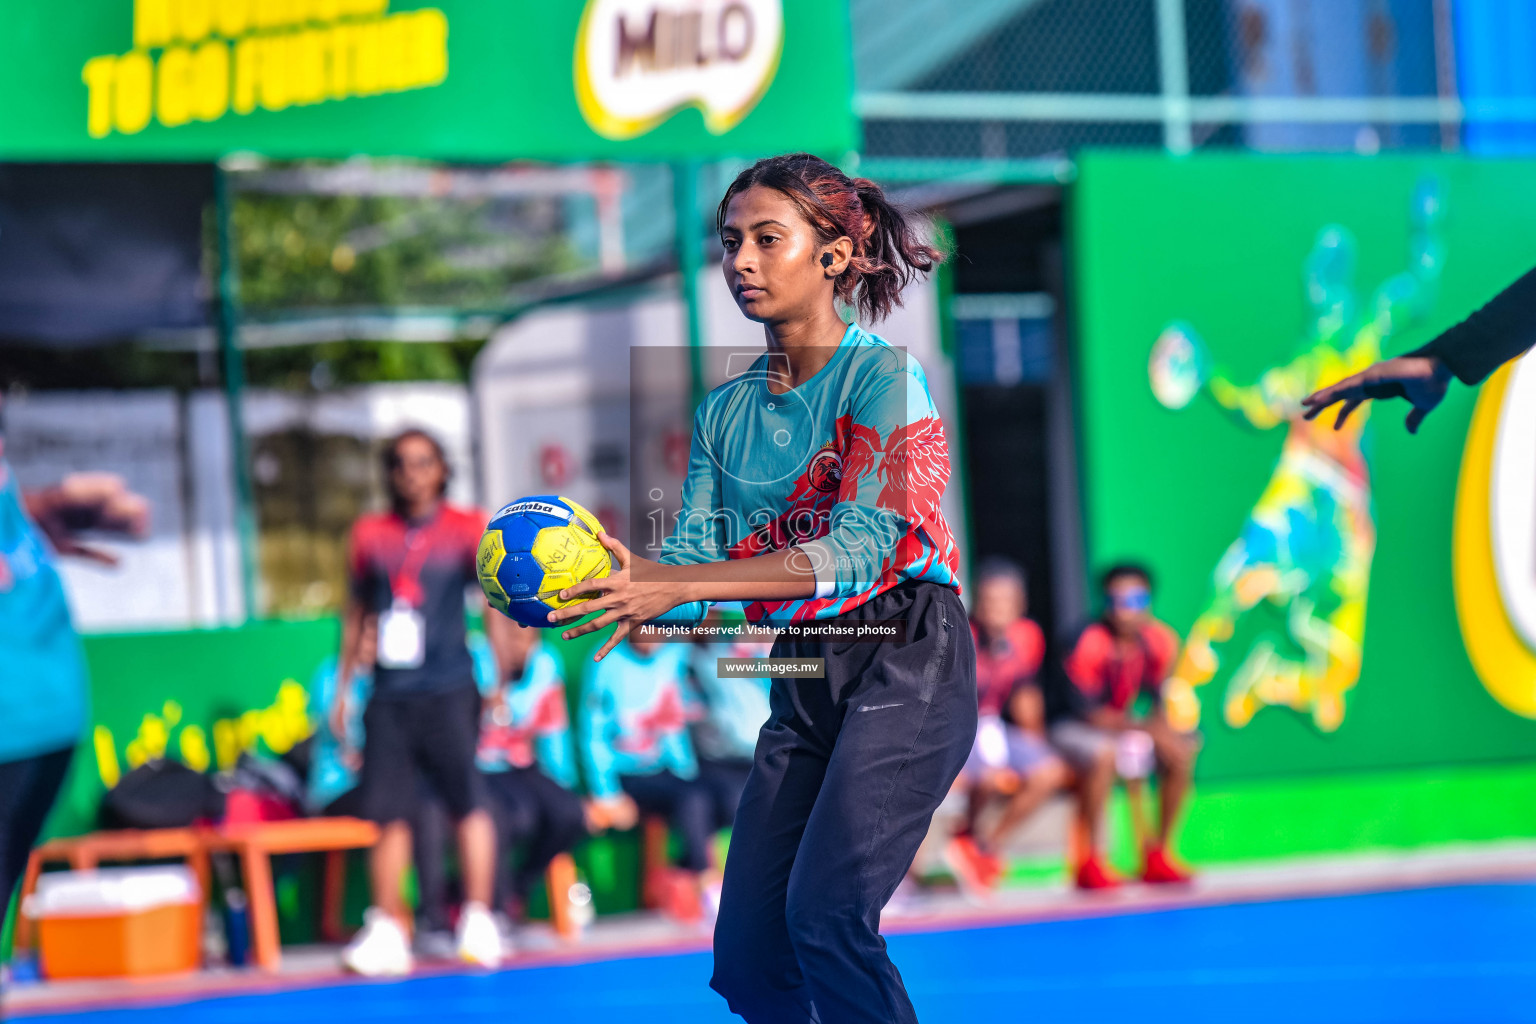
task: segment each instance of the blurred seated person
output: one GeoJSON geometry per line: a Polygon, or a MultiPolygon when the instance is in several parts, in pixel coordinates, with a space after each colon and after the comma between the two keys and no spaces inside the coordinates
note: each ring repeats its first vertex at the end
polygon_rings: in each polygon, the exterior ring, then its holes
{"type": "Polygon", "coordinates": [[[1143,880],[1154,884],[1187,882],[1191,875],[1174,861],[1170,850],[1171,834],[1192,778],[1200,737],[1174,729],[1165,718],[1160,691],[1179,651],[1179,635],[1152,615],[1152,578],[1144,566],[1127,563],[1111,567],[1102,577],[1103,614],[1081,631],[1063,663],[1066,700],[1049,733],[1052,744],[1074,769],[1093,782],[1086,787],[1085,814],[1088,819],[1089,848],[1078,868],[1077,883],[1084,888],[1105,888],[1118,883],[1103,864],[1101,830],[1102,809],[1113,781],[1103,782],[1106,770],[1133,780],[1155,768],[1161,806],[1158,825],[1144,852],[1143,880]]]}
{"type": "Polygon", "coordinates": [[[586,805],[575,792],[577,773],[564,684],[555,656],[541,641],[541,630],[514,625],[504,652],[509,661],[508,679],[488,696],[476,760],[487,779],[501,852],[498,864],[497,901],[515,921],[526,911],[529,893],[540,883],[551,861],[591,835],[586,805]],[[521,852],[515,870],[509,853],[516,848],[521,852]]]}
{"type": "Polygon", "coordinates": [[[701,713],[692,730],[699,767],[699,777],[712,796],[715,830],[731,828],[751,768],[759,732],[770,716],[769,694],[772,683],[768,677],[722,676],[718,669],[720,658],[766,658],[772,643],[722,640],[709,631],[725,622],[718,610],[712,610],[695,636],[689,655],[689,679],[701,713]]]}
{"type": "Polygon", "coordinates": [[[1026,617],[1027,597],[1024,573],[1014,562],[993,558],[979,566],[971,624],[976,644],[979,717],[975,745],[958,781],[969,791],[965,824],[945,849],[945,860],[964,889],[982,893],[994,887],[1003,872],[1000,851],[1008,836],[1024,823],[1044,801],[1070,783],[1070,772],[1046,738],[1045,705],[1038,677],[1045,655],[1045,634],[1035,622],[1026,617]],[[982,817],[990,805],[1000,805],[1000,810],[988,820],[982,817]]]}
{"type": "Polygon", "coordinates": [[[709,846],[717,817],[709,789],[699,780],[698,762],[687,725],[694,710],[685,691],[687,646],[639,640],[630,637],[592,668],[583,695],[579,722],[582,753],[595,819],[606,827],[633,828],[641,813],[663,816],[683,844],[677,867],[690,875],[702,891],[703,874],[710,866],[709,846]]]}
{"type": "MultiPolygon", "coordinates": [[[[344,967],[368,976],[406,974],[413,966],[403,885],[413,857],[412,820],[418,817],[423,792],[430,792],[451,810],[466,898],[458,922],[457,953],[464,962],[492,968],[501,962],[502,940],[488,906],[494,901],[495,830],[475,756],[482,699],[467,642],[465,604],[470,587],[481,607],[475,559],[486,516],[446,501],[450,469],[443,445],[423,430],[406,429],[389,441],[382,453],[389,510],[360,516],[352,528],[348,561],[348,598],[343,612],[339,675],[345,680],[356,670],[370,671],[373,684],[364,714],[364,744],[358,784],[365,815],[380,825],[382,835],[370,852],[372,900],[363,929],[342,953],[344,967]],[[377,641],[365,648],[360,639],[371,632],[377,641]]],[[[501,643],[503,616],[486,616],[485,629],[493,647],[501,643]]],[[[332,717],[344,721],[349,706],[342,688],[332,717]]],[[[338,722],[331,732],[344,739],[346,728],[338,722]]]]}

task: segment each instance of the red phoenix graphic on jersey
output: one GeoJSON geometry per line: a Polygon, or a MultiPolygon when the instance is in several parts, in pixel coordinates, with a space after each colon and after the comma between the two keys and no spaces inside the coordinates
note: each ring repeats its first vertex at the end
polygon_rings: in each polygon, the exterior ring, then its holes
{"type": "MultiPolygon", "coordinates": [[[[958,552],[939,506],[950,471],[947,446],[941,419],[932,415],[892,429],[883,440],[877,428],[854,422],[850,414],[837,419],[834,441],[810,460],[787,499],[788,509],[729,549],[731,558],[750,557],[824,536],[830,531],[832,507],[841,502],[860,501],[862,488],[879,487],[874,495],[863,494],[865,504],[892,511],[901,521],[901,531],[892,549],[885,552],[874,579],[858,595],[804,600],[793,613],[796,619],[810,618],[830,606],[845,602],[851,607],[896,583],[899,570],[916,577],[937,562],[958,573],[958,552]],[[826,485],[836,467],[836,486],[826,485]]],[[[795,602],[758,602],[747,607],[748,617],[755,622],[790,606],[795,602]]]]}

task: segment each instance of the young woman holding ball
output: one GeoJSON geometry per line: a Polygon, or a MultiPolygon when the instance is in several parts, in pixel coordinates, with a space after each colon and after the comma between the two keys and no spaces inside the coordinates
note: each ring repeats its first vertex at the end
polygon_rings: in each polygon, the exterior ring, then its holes
{"type": "Polygon", "coordinates": [[[751,1024],[916,1022],[915,1012],[878,931],[881,910],[910,866],[936,809],[969,755],[978,720],[974,649],[957,583],[957,551],[939,502],[950,472],[946,441],[921,368],[910,356],[838,315],[839,300],[871,323],[899,304],[902,287],[942,259],[872,181],[851,178],[815,156],[797,154],[760,161],[733,180],[717,212],[725,280],[744,316],[763,325],[768,348],[749,369],[709,392],[697,412],[679,522],[657,562],[639,558],[604,533],[620,568],[560,594],[593,598],[550,614],[554,624],[600,613],[563,633],[569,637],[616,625],[596,657],[603,658],[634,626],[661,617],[697,620],[711,602],[746,601],[748,618],[769,626],[833,624],[837,639],[780,635],[773,657],[822,660],[822,677],[773,679],[770,719],[763,729],[735,823],[715,934],[714,988],[751,1024]],[[859,626],[880,639],[849,639],[859,626]]]}

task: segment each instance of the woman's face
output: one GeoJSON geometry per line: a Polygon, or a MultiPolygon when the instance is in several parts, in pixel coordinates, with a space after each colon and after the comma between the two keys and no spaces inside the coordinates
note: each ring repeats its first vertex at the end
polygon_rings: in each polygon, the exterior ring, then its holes
{"type": "Polygon", "coordinates": [[[442,493],[448,471],[431,442],[419,436],[408,435],[397,443],[390,466],[389,485],[394,496],[408,504],[418,504],[430,501],[442,493]]]}
{"type": "Polygon", "coordinates": [[[1025,592],[1015,579],[1004,577],[994,577],[983,581],[977,589],[975,619],[990,637],[1002,636],[1013,623],[1024,616],[1026,609],[1025,592]]]}
{"type": "Polygon", "coordinates": [[[782,322],[810,315],[820,306],[831,304],[836,271],[847,264],[841,253],[834,253],[835,261],[830,269],[819,264],[822,254],[836,247],[823,244],[793,202],[776,190],[755,185],[731,197],[720,237],[724,248],[721,270],[738,306],[748,319],[761,323],[782,322]]]}

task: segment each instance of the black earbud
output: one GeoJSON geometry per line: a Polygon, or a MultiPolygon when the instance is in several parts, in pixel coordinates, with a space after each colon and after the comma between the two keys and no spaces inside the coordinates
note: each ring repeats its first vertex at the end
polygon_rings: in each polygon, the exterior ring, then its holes
{"type": "Polygon", "coordinates": [[[821,265],[825,268],[830,268],[834,260],[834,256],[829,252],[823,254],[820,261],[821,265]]]}

